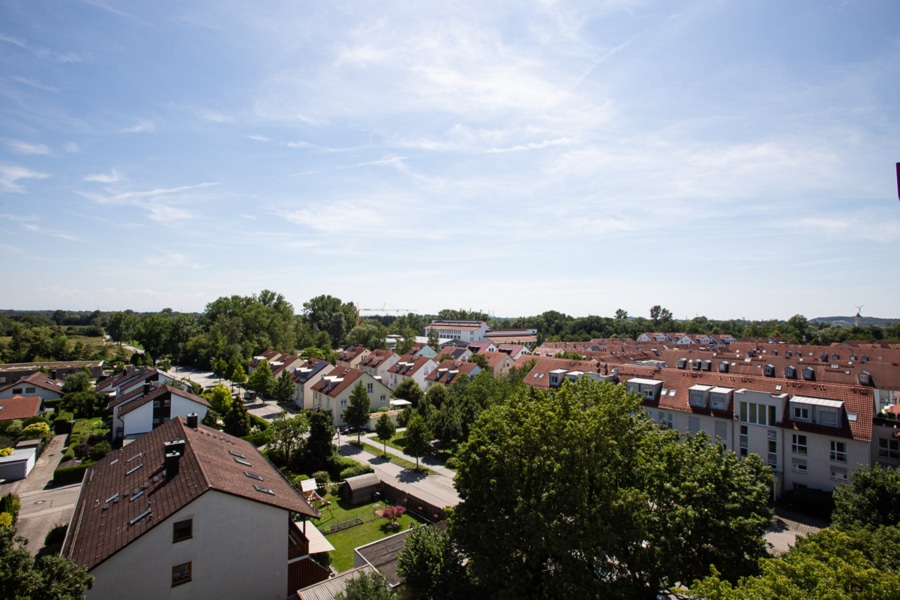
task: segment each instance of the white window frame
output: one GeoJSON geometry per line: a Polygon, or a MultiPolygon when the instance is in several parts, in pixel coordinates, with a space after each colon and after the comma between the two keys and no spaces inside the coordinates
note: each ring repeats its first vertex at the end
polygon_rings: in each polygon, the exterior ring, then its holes
{"type": "Polygon", "coordinates": [[[833,440],[830,443],[830,461],[846,463],[847,461],[847,447],[846,442],[841,442],[833,440]]]}
{"type": "Polygon", "coordinates": [[[798,434],[792,434],[792,444],[791,448],[793,454],[804,455],[808,455],[808,439],[806,435],[798,434]]]}

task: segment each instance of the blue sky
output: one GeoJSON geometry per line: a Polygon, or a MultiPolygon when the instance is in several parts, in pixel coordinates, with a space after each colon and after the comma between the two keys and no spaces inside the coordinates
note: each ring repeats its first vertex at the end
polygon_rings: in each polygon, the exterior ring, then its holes
{"type": "Polygon", "coordinates": [[[6,269],[0,308],[200,311],[217,296],[277,290],[298,308],[313,295],[332,294],[364,308],[410,309],[421,313],[468,307],[501,316],[534,315],[550,309],[574,315],[613,315],[617,307],[645,317],[654,303],[669,308],[677,318],[780,318],[842,314],[900,317],[900,212],[894,166],[900,156],[900,2],[754,1],[425,2],[65,1],[0,1],[0,248],[6,269]]]}

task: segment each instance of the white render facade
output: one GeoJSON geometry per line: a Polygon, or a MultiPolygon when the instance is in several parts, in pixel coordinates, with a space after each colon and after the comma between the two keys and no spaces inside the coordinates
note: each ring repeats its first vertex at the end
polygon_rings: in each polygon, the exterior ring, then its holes
{"type": "Polygon", "coordinates": [[[87,599],[117,599],[144,600],[214,598],[250,598],[282,600],[287,596],[288,580],[289,512],[279,508],[217,491],[211,489],[90,571],[95,577],[93,589],[87,592],[87,599]],[[193,534],[190,539],[173,543],[173,524],[192,519],[193,534]],[[173,568],[190,563],[190,580],[173,586],[173,568]]]}

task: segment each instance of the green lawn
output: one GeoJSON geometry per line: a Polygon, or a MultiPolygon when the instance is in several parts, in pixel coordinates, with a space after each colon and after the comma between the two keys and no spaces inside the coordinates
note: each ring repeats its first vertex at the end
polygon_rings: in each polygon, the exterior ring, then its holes
{"type": "Polygon", "coordinates": [[[356,507],[344,500],[338,500],[330,495],[326,497],[332,502],[331,506],[319,508],[323,518],[313,522],[322,533],[327,533],[332,526],[356,518],[362,519],[363,523],[326,536],[328,541],[335,547],[335,551],[331,553],[332,565],[339,573],[353,567],[353,552],[355,548],[407,529],[411,522],[420,522],[406,513],[398,521],[400,528],[395,530],[387,528],[387,520],[376,516],[375,511],[385,508],[385,502],[376,502],[356,507]]]}

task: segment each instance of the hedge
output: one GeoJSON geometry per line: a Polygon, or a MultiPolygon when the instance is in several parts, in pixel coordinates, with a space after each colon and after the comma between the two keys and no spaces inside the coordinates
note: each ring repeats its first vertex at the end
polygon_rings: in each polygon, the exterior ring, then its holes
{"type": "Polygon", "coordinates": [[[86,469],[93,463],[84,463],[75,466],[58,468],[54,471],[53,482],[59,485],[64,485],[81,482],[83,480],[86,469]]]}
{"type": "Polygon", "coordinates": [[[56,434],[66,434],[71,433],[74,416],[73,412],[63,412],[54,420],[53,424],[54,430],[56,434]]]}
{"type": "Polygon", "coordinates": [[[267,420],[260,417],[249,412],[250,419],[252,424],[257,427],[260,431],[264,431],[269,428],[270,424],[267,420]]]}

